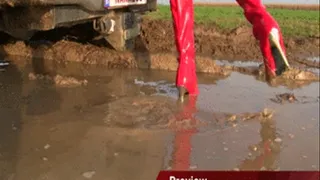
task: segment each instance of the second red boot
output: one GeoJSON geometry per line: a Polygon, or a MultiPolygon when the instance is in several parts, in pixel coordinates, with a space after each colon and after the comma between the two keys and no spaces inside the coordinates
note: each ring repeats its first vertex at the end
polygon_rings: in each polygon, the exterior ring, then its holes
{"type": "Polygon", "coordinates": [[[179,97],[182,102],[186,93],[190,95],[196,95],[199,93],[198,91],[196,71],[195,58],[194,35],[194,30],[193,32],[194,23],[193,0],[170,0],[170,4],[173,20],[175,38],[177,50],[179,54],[178,60],[179,64],[177,72],[176,81],[176,85],[179,91],[179,97]]]}
{"type": "Polygon", "coordinates": [[[276,21],[267,11],[261,0],[237,0],[238,4],[243,8],[246,19],[253,25],[253,33],[255,37],[260,43],[260,49],[264,58],[264,62],[266,73],[266,77],[269,79],[273,77],[281,75],[286,69],[290,67],[286,57],[286,54],[281,32],[278,24],[276,21]]]}

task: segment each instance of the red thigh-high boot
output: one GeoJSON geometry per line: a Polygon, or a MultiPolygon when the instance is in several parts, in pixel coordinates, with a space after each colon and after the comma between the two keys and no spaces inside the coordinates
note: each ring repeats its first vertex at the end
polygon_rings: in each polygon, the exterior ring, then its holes
{"type": "Polygon", "coordinates": [[[176,81],[176,85],[179,91],[179,97],[183,102],[183,98],[186,93],[190,95],[197,95],[198,93],[197,81],[196,72],[195,58],[194,35],[194,30],[193,32],[194,23],[193,0],[170,0],[171,9],[173,20],[174,30],[176,45],[177,50],[179,54],[178,60],[179,64],[177,72],[176,81]]]}
{"type": "Polygon", "coordinates": [[[287,59],[284,45],[280,28],[275,19],[267,12],[265,7],[260,0],[237,0],[238,4],[243,8],[245,17],[253,26],[253,33],[256,39],[260,41],[260,47],[262,54],[264,58],[264,62],[266,73],[266,77],[269,79],[276,76],[281,75],[289,66],[287,59]]]}

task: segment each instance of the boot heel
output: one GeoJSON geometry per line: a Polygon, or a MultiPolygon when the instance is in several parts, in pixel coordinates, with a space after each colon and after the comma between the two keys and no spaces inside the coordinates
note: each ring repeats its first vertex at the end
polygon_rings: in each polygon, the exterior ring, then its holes
{"type": "Polygon", "coordinates": [[[180,86],[181,87],[177,87],[178,91],[178,100],[183,103],[185,101],[185,97],[188,93],[186,89],[184,87],[180,86]]]}
{"type": "MultiPolygon", "coordinates": [[[[270,33],[269,35],[269,39],[270,43],[273,48],[272,49],[273,53],[276,52],[276,61],[283,61],[280,63],[284,63],[287,69],[290,69],[290,65],[289,64],[286,56],[280,44],[279,30],[275,28],[273,28],[270,33]]],[[[274,53],[273,56],[275,56],[274,53]]]]}

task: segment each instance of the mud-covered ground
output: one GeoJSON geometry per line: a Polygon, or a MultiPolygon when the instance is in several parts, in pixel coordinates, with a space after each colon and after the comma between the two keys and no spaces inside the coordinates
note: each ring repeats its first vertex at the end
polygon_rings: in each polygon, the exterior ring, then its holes
{"type": "MultiPolygon", "coordinates": [[[[15,41],[1,34],[1,49],[0,54],[13,55],[17,55],[50,59],[54,59],[60,61],[74,61],[92,64],[105,64],[109,66],[116,66],[127,67],[138,66],[136,61],[144,61],[137,63],[146,65],[145,61],[150,64],[154,61],[158,64],[172,64],[168,65],[168,69],[176,69],[171,67],[174,63],[170,62],[175,60],[170,56],[176,52],[173,35],[172,22],[165,20],[152,20],[145,18],[142,24],[142,30],[141,37],[137,39],[136,48],[133,52],[120,53],[112,51],[106,47],[105,43],[89,41],[96,35],[92,30],[91,24],[81,25],[71,29],[60,29],[43,33],[38,33],[31,42],[15,41]],[[164,60],[157,60],[157,56],[153,57],[148,57],[160,53],[168,55],[169,62],[164,60]]],[[[247,27],[240,27],[228,32],[222,32],[216,29],[215,24],[199,24],[195,26],[196,47],[198,55],[220,60],[237,61],[255,61],[262,62],[262,57],[259,48],[258,43],[252,35],[252,30],[247,27]]],[[[291,64],[295,65],[315,67],[319,68],[319,61],[308,61],[307,58],[319,56],[319,37],[302,38],[296,37],[289,37],[284,39],[287,50],[288,58],[291,64]]]]}
{"type": "MultiPolygon", "coordinates": [[[[142,24],[142,31],[141,36],[136,39],[136,47],[134,50],[121,53],[111,50],[106,42],[102,41],[94,41],[90,40],[97,35],[92,31],[91,24],[80,25],[70,29],[58,29],[47,32],[41,32],[35,35],[31,41],[25,42],[15,40],[4,35],[1,36],[2,43],[0,50],[0,54],[7,56],[21,56],[30,58],[38,73],[49,74],[53,72],[56,65],[61,63],[66,64],[70,62],[79,62],[83,64],[89,64],[102,65],[109,68],[130,68],[155,69],[175,71],[177,69],[176,50],[174,43],[172,24],[170,21],[160,20],[152,20],[145,18],[142,24]]],[[[258,44],[252,35],[250,28],[244,27],[240,27],[228,32],[221,32],[215,29],[215,25],[209,25],[197,24],[195,29],[197,56],[197,72],[211,73],[221,75],[225,75],[233,71],[237,71],[248,74],[255,75],[258,79],[262,79],[258,64],[248,67],[241,65],[242,63],[253,62],[262,63],[262,58],[258,44]],[[230,63],[226,67],[226,63],[217,65],[217,59],[230,63]]],[[[318,71],[320,66],[318,60],[311,59],[319,56],[319,37],[301,39],[297,38],[285,38],[289,62],[294,69],[306,70],[315,72],[316,76],[310,73],[306,74],[297,70],[287,76],[291,79],[308,80],[319,80],[318,71]]]]}
{"type": "MultiPolygon", "coordinates": [[[[30,64],[17,63],[8,67],[6,71],[0,72],[0,179],[9,180],[66,180],[75,179],[118,180],[123,179],[144,180],[155,179],[160,169],[201,170],[319,170],[319,83],[315,82],[298,88],[289,89],[283,86],[275,88],[257,80],[250,75],[246,75],[235,72],[225,76],[198,74],[200,94],[197,98],[190,97],[184,106],[176,103],[177,94],[174,84],[175,72],[152,70],[106,69],[100,66],[72,63],[67,66],[56,66],[55,74],[43,75],[35,74],[35,68],[30,64]]],[[[16,58],[14,62],[26,61],[26,58],[16,58]]]]}
{"type": "MultiPolygon", "coordinates": [[[[203,55],[207,55],[216,59],[220,59],[232,61],[237,60],[247,61],[250,60],[261,61],[261,53],[257,42],[252,35],[252,30],[247,27],[239,27],[229,32],[222,32],[216,29],[215,24],[196,24],[195,29],[196,45],[197,53],[203,55]]],[[[164,20],[145,20],[143,27],[143,39],[149,50],[153,52],[165,51],[166,52],[174,52],[175,50],[173,35],[172,22],[164,20]]],[[[302,63],[305,56],[319,56],[319,37],[309,38],[294,38],[285,38],[285,45],[287,49],[289,61],[294,64],[302,63]]],[[[319,62],[308,64],[310,65],[319,67],[319,62]]]]}
{"type": "Polygon", "coordinates": [[[195,30],[197,53],[197,66],[200,94],[197,98],[190,97],[184,105],[176,103],[177,92],[174,85],[175,73],[177,66],[171,23],[167,21],[145,19],[143,23],[143,32],[134,51],[119,53],[106,48],[104,43],[90,41],[92,34],[83,26],[84,33],[69,29],[38,34],[31,42],[16,41],[3,36],[0,54],[12,64],[0,72],[0,179],[17,180],[67,180],[74,179],[119,180],[123,179],[144,180],[155,179],[160,169],[256,170],[319,170],[319,38],[300,39],[296,38],[287,38],[286,43],[289,59],[294,69],[288,72],[271,84],[265,82],[259,68],[261,57],[257,44],[251,35],[251,29],[239,28],[231,32],[219,32],[212,26],[197,25],[195,30]]]}

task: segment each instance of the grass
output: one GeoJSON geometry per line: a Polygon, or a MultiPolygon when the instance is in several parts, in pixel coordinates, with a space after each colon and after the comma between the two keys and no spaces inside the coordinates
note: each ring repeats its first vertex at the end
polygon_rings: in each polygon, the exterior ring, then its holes
{"type": "MultiPolygon", "coordinates": [[[[278,22],[283,32],[284,36],[295,37],[319,37],[319,30],[320,32],[319,23],[319,11],[303,10],[298,10],[274,8],[268,8],[268,10],[272,15],[278,22]]],[[[206,6],[195,6],[194,10],[195,12],[195,19],[196,23],[205,24],[215,24],[222,30],[229,30],[233,29],[242,25],[250,25],[246,20],[243,14],[243,10],[239,7],[235,6],[226,7],[206,6]]],[[[154,12],[148,14],[149,17],[156,19],[162,19],[171,20],[171,16],[170,7],[165,5],[158,5],[158,11],[154,12]]]]}

